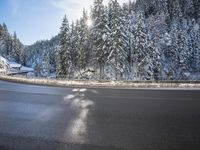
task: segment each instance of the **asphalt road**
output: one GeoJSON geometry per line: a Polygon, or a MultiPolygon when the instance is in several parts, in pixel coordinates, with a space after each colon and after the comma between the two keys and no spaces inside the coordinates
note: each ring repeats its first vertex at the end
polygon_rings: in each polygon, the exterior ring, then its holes
{"type": "Polygon", "coordinates": [[[0,150],[119,150],[200,150],[200,91],[196,90],[148,90],[90,89],[60,88],[17,84],[0,81],[0,150]]]}

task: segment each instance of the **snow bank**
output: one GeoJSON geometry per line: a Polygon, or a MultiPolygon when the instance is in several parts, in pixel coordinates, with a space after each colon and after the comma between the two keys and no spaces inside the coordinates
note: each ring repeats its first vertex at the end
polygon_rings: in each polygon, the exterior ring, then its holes
{"type": "Polygon", "coordinates": [[[98,88],[140,88],[182,88],[180,89],[189,88],[200,88],[200,83],[177,83],[158,83],[144,82],[140,83],[124,81],[82,81],[68,80],[50,79],[38,79],[34,78],[16,77],[6,76],[0,75],[0,80],[8,81],[13,82],[29,84],[40,85],[54,86],[73,87],[79,87],[98,88]]]}

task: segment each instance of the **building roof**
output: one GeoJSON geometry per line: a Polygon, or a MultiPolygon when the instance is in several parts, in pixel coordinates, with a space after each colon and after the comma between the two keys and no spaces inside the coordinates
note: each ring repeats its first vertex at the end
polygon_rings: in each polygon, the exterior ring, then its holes
{"type": "Polygon", "coordinates": [[[8,62],[8,63],[11,69],[12,68],[21,68],[22,65],[15,62],[8,62]]]}
{"type": "MultiPolygon", "coordinates": [[[[27,67],[23,66],[22,65],[15,62],[9,61],[3,57],[1,55],[0,57],[0,61],[2,61],[7,65],[8,65],[10,69],[9,73],[11,74],[12,73],[19,73],[32,72],[35,70],[32,68],[27,67]]],[[[2,70],[1,68],[0,72],[2,72],[6,70],[2,70]]]]}

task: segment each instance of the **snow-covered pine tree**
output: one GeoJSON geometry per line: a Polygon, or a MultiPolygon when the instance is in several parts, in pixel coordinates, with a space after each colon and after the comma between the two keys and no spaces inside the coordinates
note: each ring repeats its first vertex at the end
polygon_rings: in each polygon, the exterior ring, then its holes
{"type": "Polygon", "coordinates": [[[164,13],[160,13],[162,14],[157,14],[153,16],[149,16],[149,17],[146,22],[146,26],[147,26],[148,33],[150,37],[156,45],[157,46],[159,47],[161,41],[160,41],[164,35],[167,31],[168,27],[166,21],[166,17],[164,13]]]}
{"type": "Polygon", "coordinates": [[[194,8],[194,12],[195,10],[194,15],[195,19],[199,19],[200,17],[200,6],[199,8],[200,4],[200,1],[198,0],[193,0],[194,8]]]}
{"type": "MultiPolygon", "coordinates": [[[[149,16],[149,17],[146,22],[147,27],[148,37],[149,41],[153,43],[153,47],[158,51],[157,53],[161,56],[157,56],[161,58],[158,59],[163,59],[157,62],[162,64],[158,70],[160,71],[156,71],[154,72],[158,72],[157,75],[154,74],[155,81],[156,80],[158,80],[158,75],[161,80],[161,73],[162,73],[161,69],[164,69],[165,65],[164,61],[163,63],[164,57],[164,51],[169,48],[168,47],[169,41],[167,41],[169,34],[167,32],[168,26],[167,28],[166,18],[166,14],[165,16],[164,12],[160,12],[160,14],[158,13],[155,15],[149,16]],[[158,73],[159,73],[160,73],[159,76],[158,73]]],[[[159,66],[161,64],[159,64],[155,66],[159,66]]]]}
{"type": "Polygon", "coordinates": [[[76,28],[78,36],[78,43],[77,47],[78,55],[78,68],[81,70],[85,70],[87,66],[89,61],[88,54],[89,53],[88,46],[88,40],[87,42],[89,32],[88,31],[87,21],[88,17],[87,13],[84,9],[83,11],[83,15],[80,20],[77,20],[76,24],[76,28]]]}
{"type": "Polygon", "coordinates": [[[170,4],[172,5],[169,6],[170,12],[170,16],[172,20],[180,20],[183,16],[182,9],[181,11],[181,6],[179,0],[174,0],[170,1],[171,3],[170,4]]]}
{"type": "Polygon", "coordinates": [[[185,72],[189,72],[189,70],[191,66],[191,54],[192,54],[188,46],[189,42],[188,44],[188,39],[187,30],[180,28],[178,32],[178,40],[177,38],[178,46],[178,56],[177,58],[179,62],[179,67],[176,69],[180,72],[177,73],[178,76],[177,79],[184,79],[184,74],[185,72]]]}
{"type": "Polygon", "coordinates": [[[148,57],[150,58],[146,60],[149,60],[147,61],[148,65],[147,63],[148,69],[147,67],[148,71],[147,69],[146,79],[156,80],[156,81],[161,79],[161,54],[160,52],[155,45],[151,40],[150,38],[148,41],[148,48],[147,57],[148,57]]]}
{"type": "Polygon", "coordinates": [[[19,51],[19,46],[17,40],[18,40],[17,37],[16,32],[14,32],[12,44],[11,57],[16,59],[14,60],[19,63],[20,60],[19,59],[20,56],[19,51]]]}
{"type": "Polygon", "coordinates": [[[159,14],[165,14],[163,15],[167,16],[169,15],[168,8],[168,0],[159,0],[158,3],[158,8],[157,9],[159,10],[159,14]]]}
{"type": "Polygon", "coordinates": [[[51,68],[50,61],[50,56],[48,50],[49,49],[45,49],[44,53],[43,54],[42,70],[44,76],[49,76],[51,68]]]}
{"type": "Polygon", "coordinates": [[[4,39],[3,38],[3,27],[0,23],[0,40],[4,39]]]}
{"type": "Polygon", "coordinates": [[[24,55],[24,47],[22,43],[21,43],[17,37],[17,35],[15,31],[14,33],[12,43],[11,58],[14,58],[17,63],[25,64],[24,63],[25,60],[24,55]]]}
{"type": "Polygon", "coordinates": [[[0,54],[7,58],[9,58],[11,54],[12,46],[12,38],[8,31],[7,27],[5,23],[3,23],[2,26],[2,33],[1,33],[2,35],[1,48],[0,52],[2,53],[0,54]]]}
{"type": "Polygon", "coordinates": [[[0,55],[4,55],[3,54],[4,40],[4,29],[2,25],[0,23],[0,55]]]}
{"type": "Polygon", "coordinates": [[[200,59],[200,33],[199,29],[200,29],[198,24],[193,23],[190,27],[189,30],[189,49],[192,54],[190,61],[191,67],[191,68],[194,72],[199,71],[200,67],[199,65],[200,59]]]}
{"type": "Polygon", "coordinates": [[[63,18],[62,26],[61,26],[59,35],[60,41],[59,46],[60,44],[60,49],[58,53],[58,64],[57,73],[60,77],[61,76],[65,77],[70,78],[70,75],[72,67],[72,63],[70,51],[70,32],[68,20],[67,19],[65,14],[64,20],[63,18]]]}
{"type": "Polygon", "coordinates": [[[108,60],[114,71],[116,80],[124,78],[123,77],[124,73],[126,70],[128,66],[127,55],[127,45],[128,41],[125,32],[126,34],[125,25],[125,21],[123,17],[123,12],[117,0],[110,0],[109,4],[110,20],[111,33],[110,40],[110,52],[108,58],[108,60]]]}
{"type": "Polygon", "coordinates": [[[200,72],[200,28],[198,24],[197,31],[197,42],[196,40],[197,47],[195,55],[196,65],[195,64],[197,72],[200,72]]]}
{"type": "Polygon", "coordinates": [[[109,45],[110,31],[108,21],[108,17],[105,8],[103,4],[103,0],[95,0],[92,12],[92,16],[93,26],[91,36],[92,34],[93,43],[94,61],[97,66],[96,69],[98,68],[100,73],[99,72],[100,77],[98,78],[103,79],[104,77],[104,69],[107,59],[109,51],[109,45]]]}
{"type": "Polygon", "coordinates": [[[124,24],[124,37],[127,42],[125,48],[127,56],[127,60],[128,64],[126,68],[126,70],[124,74],[124,78],[127,80],[130,80],[132,75],[130,74],[132,74],[132,70],[133,60],[131,59],[132,55],[132,43],[135,41],[133,40],[134,34],[133,36],[134,32],[134,27],[133,29],[134,22],[134,18],[135,16],[133,15],[134,13],[131,6],[132,6],[132,2],[130,0],[130,2],[126,4],[127,3],[124,3],[122,8],[123,14],[122,12],[123,16],[124,19],[123,19],[125,23],[124,24]]]}
{"type": "Polygon", "coordinates": [[[185,1],[181,0],[180,2],[182,6],[183,10],[183,13],[185,17],[190,18],[194,18],[195,9],[194,11],[195,8],[194,5],[194,1],[192,0],[183,0],[185,1]]]}
{"type": "Polygon", "coordinates": [[[167,76],[167,80],[175,80],[177,78],[178,68],[180,68],[179,63],[179,51],[178,38],[179,28],[179,24],[177,22],[173,22],[175,23],[172,23],[171,31],[170,33],[171,43],[167,50],[166,48],[165,55],[166,62],[164,63],[167,63],[167,73],[166,71],[167,76]]]}
{"type": "Polygon", "coordinates": [[[145,78],[145,65],[147,65],[146,61],[148,61],[147,48],[147,35],[145,30],[144,17],[142,12],[139,12],[136,17],[136,23],[134,27],[134,37],[133,50],[132,54],[133,53],[132,57],[134,64],[133,63],[134,71],[134,76],[135,80],[139,80],[143,78],[145,78]]]}
{"type": "Polygon", "coordinates": [[[47,40],[46,42],[48,46],[48,49],[50,58],[51,72],[55,72],[54,71],[56,68],[56,61],[57,55],[56,57],[57,53],[57,52],[59,40],[58,36],[56,36],[51,39],[52,40],[47,40]]]}
{"type": "Polygon", "coordinates": [[[167,78],[168,69],[169,67],[168,68],[169,56],[169,52],[172,46],[170,45],[172,45],[172,41],[171,34],[167,32],[162,36],[162,38],[160,40],[160,46],[161,52],[160,50],[161,56],[161,61],[162,59],[161,66],[161,80],[166,80],[167,78]]]}
{"type": "Polygon", "coordinates": [[[73,70],[74,73],[77,68],[78,64],[78,48],[77,50],[78,44],[78,34],[76,29],[77,29],[75,24],[76,23],[72,22],[71,29],[70,38],[71,36],[70,41],[71,53],[72,57],[71,55],[72,60],[73,70]]]}

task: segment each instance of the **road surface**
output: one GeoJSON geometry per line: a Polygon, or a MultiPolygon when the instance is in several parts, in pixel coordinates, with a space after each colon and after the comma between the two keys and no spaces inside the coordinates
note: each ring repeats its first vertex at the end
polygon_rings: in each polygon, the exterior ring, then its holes
{"type": "Polygon", "coordinates": [[[0,150],[196,150],[200,150],[200,91],[196,90],[145,90],[93,89],[63,88],[38,86],[18,84],[0,81],[0,150]]]}

